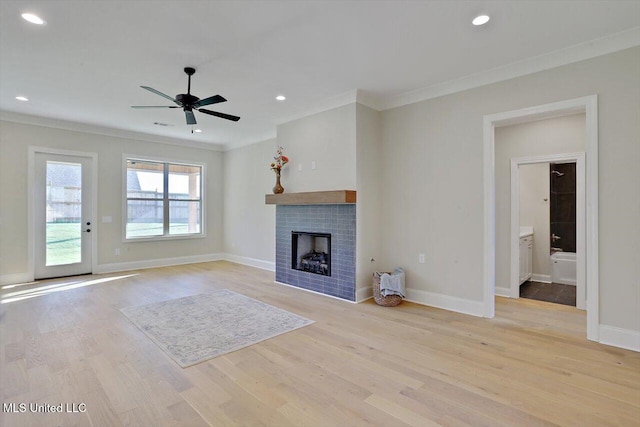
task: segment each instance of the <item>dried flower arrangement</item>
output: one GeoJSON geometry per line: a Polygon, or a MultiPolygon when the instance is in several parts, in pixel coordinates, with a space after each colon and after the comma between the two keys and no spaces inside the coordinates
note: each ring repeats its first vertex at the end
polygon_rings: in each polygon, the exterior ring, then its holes
{"type": "Polygon", "coordinates": [[[274,162],[271,163],[270,168],[278,175],[280,174],[282,167],[288,163],[289,161],[288,157],[283,154],[283,147],[279,146],[278,147],[276,152],[276,156],[274,156],[274,162]]]}

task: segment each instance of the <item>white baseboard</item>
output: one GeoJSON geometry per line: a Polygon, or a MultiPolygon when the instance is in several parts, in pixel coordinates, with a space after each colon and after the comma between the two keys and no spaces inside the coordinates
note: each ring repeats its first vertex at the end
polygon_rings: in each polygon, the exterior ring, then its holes
{"type": "Polygon", "coordinates": [[[372,298],[373,298],[373,290],[371,286],[367,287],[365,287],[357,289],[356,290],[356,303],[360,303],[372,298]]]}
{"type": "Polygon", "coordinates": [[[167,258],[117,263],[103,264],[98,264],[92,274],[99,274],[126,271],[153,268],[196,263],[224,260],[223,254],[215,253],[213,254],[208,254],[188,256],[167,258]]]}
{"type": "Polygon", "coordinates": [[[476,301],[425,291],[413,289],[407,289],[407,301],[439,308],[480,317],[484,317],[484,304],[480,301],[476,301]]]}
{"type": "Polygon", "coordinates": [[[236,255],[234,254],[224,253],[222,255],[224,260],[236,263],[253,267],[270,271],[275,272],[275,262],[268,261],[236,255]]]}
{"type": "Polygon", "coordinates": [[[532,274],[532,276],[530,280],[533,281],[544,283],[552,283],[551,281],[551,277],[550,275],[536,274],[532,274]]]}
{"type": "MultiPolygon", "coordinates": [[[[102,264],[96,265],[92,273],[95,274],[101,274],[126,271],[170,266],[224,260],[266,270],[271,271],[275,271],[275,263],[267,261],[225,253],[208,254],[147,260],[116,263],[102,264]]],[[[0,276],[0,285],[28,282],[35,280],[27,273],[14,273],[0,276]]]]}
{"type": "Polygon", "coordinates": [[[511,298],[511,290],[510,288],[500,287],[495,287],[495,295],[497,296],[511,298]]]}
{"type": "Polygon", "coordinates": [[[330,298],[349,303],[353,304],[357,303],[356,302],[330,295],[311,290],[292,285],[277,281],[274,281],[274,283],[280,285],[285,286],[307,292],[315,294],[321,296],[330,298]]]}
{"type": "Polygon", "coordinates": [[[640,353],[640,332],[606,325],[601,324],[599,327],[599,343],[635,351],[640,353]]]}
{"type": "Polygon", "coordinates": [[[16,273],[12,274],[6,274],[0,276],[0,285],[14,284],[21,283],[25,283],[34,281],[34,277],[28,273],[16,273]]]}

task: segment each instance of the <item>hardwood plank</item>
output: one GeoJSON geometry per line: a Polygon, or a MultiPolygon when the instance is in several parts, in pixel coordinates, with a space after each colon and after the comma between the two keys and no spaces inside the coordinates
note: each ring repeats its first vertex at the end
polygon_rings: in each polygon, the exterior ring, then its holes
{"type": "Polygon", "coordinates": [[[181,395],[189,406],[204,420],[211,426],[216,427],[231,427],[240,425],[232,419],[228,417],[215,401],[209,400],[203,390],[194,387],[194,388],[181,392],[181,395]]]}
{"type": "MultiPolygon", "coordinates": [[[[482,319],[406,302],[394,308],[382,308],[371,302],[353,304],[274,284],[273,273],[227,262],[212,262],[72,279],[78,284],[108,277],[111,281],[48,294],[41,290],[70,282],[71,278],[43,281],[19,287],[19,292],[39,292],[37,297],[2,304],[0,327],[0,391],[5,402],[86,402],[86,414],[0,414],[0,425],[74,425],[295,426],[390,426],[427,425],[476,426],[565,425],[640,426],[640,354],[586,341],[586,316],[575,308],[529,300],[496,299],[496,319],[482,319]],[[227,288],[316,321],[311,325],[183,370],[120,313],[119,309],[227,288]]],[[[0,290],[0,299],[18,289],[0,290]]]]}
{"type": "Polygon", "coordinates": [[[423,416],[381,396],[374,394],[365,399],[366,402],[374,407],[382,409],[385,412],[402,422],[414,427],[423,427],[440,426],[440,424],[429,419],[423,416]]]}
{"type": "Polygon", "coordinates": [[[167,408],[172,417],[172,421],[170,424],[175,427],[185,426],[186,427],[201,427],[208,426],[208,423],[185,401],[181,401],[172,405],[167,408]]]}
{"type": "Polygon", "coordinates": [[[29,383],[26,360],[22,358],[14,361],[4,362],[0,370],[0,390],[3,397],[3,401],[9,401],[19,395],[25,394],[29,392],[29,383]]]}

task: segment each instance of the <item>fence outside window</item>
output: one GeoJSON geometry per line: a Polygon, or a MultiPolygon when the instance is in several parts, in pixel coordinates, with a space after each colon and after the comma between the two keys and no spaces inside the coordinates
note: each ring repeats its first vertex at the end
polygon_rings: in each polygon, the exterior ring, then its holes
{"type": "Polygon", "coordinates": [[[126,238],[131,239],[149,237],[155,237],[202,234],[202,183],[203,167],[199,165],[193,165],[133,159],[127,159],[126,163],[127,195],[127,209],[126,238]]]}

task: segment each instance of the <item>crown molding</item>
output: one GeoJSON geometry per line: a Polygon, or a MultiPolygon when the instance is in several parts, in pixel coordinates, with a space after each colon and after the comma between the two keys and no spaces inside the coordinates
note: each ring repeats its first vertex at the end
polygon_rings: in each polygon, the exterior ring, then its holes
{"type": "Polygon", "coordinates": [[[373,109],[377,111],[382,111],[383,102],[381,97],[375,95],[369,92],[358,89],[356,96],[356,102],[360,104],[368,107],[373,109]]]}
{"type": "Polygon", "coordinates": [[[223,151],[223,146],[214,144],[166,137],[131,131],[75,122],[5,111],[0,111],[0,120],[17,123],[59,129],[120,138],[157,143],[202,149],[216,151],[223,151]]]}
{"type": "MultiPolygon", "coordinates": [[[[347,105],[358,103],[366,106],[380,112],[380,102],[377,97],[359,89],[355,89],[338,95],[323,101],[316,103],[312,108],[306,109],[302,112],[290,115],[278,121],[276,126],[288,123],[295,120],[307,117],[337,108],[347,105]]],[[[263,142],[277,139],[277,133],[274,127],[274,130],[264,133],[258,137],[232,144],[223,145],[223,150],[228,151],[263,142]]]]}
{"type": "Polygon", "coordinates": [[[288,115],[278,120],[276,124],[278,126],[299,119],[344,106],[356,102],[358,90],[352,90],[314,103],[310,107],[293,114],[288,115]]]}
{"type": "Polygon", "coordinates": [[[383,98],[377,100],[378,110],[385,110],[402,106],[502,81],[546,70],[600,56],[640,45],[640,27],[633,28],[601,38],[593,40],[555,51],[477,73],[458,79],[411,91],[383,98]]]}
{"type": "Polygon", "coordinates": [[[322,101],[317,102],[311,107],[300,112],[286,116],[278,121],[277,125],[285,124],[295,120],[307,117],[347,105],[358,103],[379,111],[380,111],[381,100],[374,95],[360,89],[355,89],[335,96],[322,101]]]}

